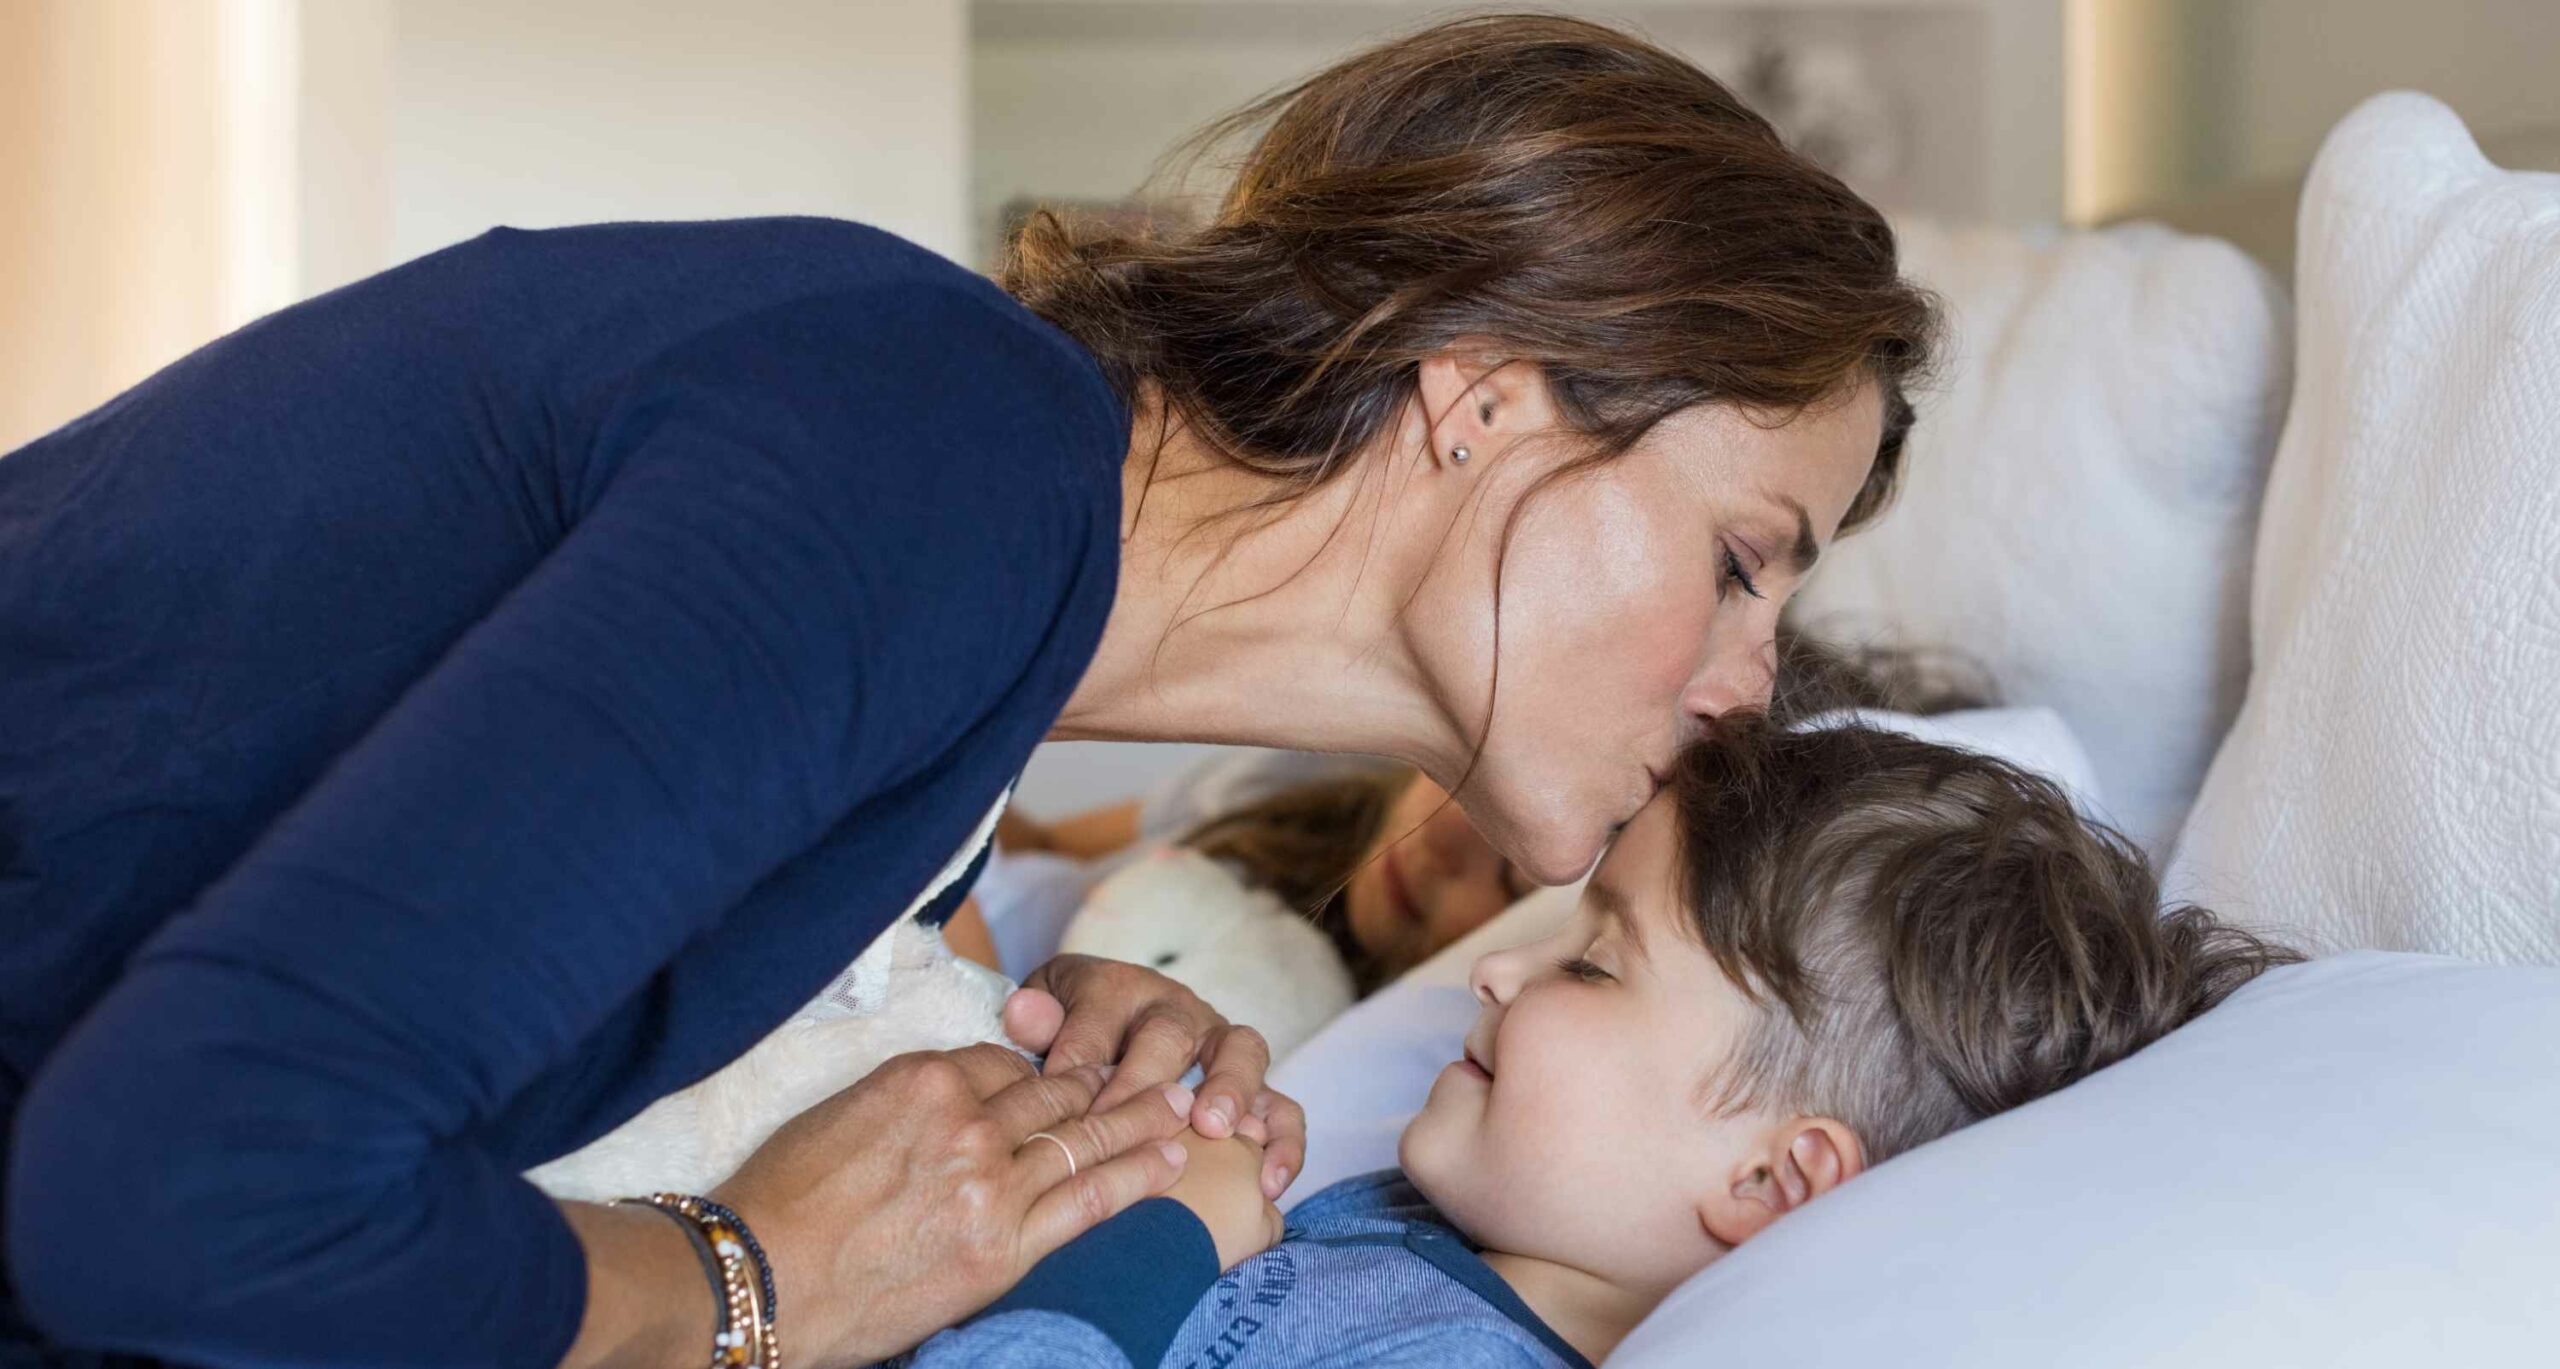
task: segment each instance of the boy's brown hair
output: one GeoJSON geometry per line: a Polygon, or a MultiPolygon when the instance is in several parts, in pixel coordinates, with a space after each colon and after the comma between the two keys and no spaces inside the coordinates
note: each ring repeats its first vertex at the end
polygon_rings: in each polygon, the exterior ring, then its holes
{"type": "Polygon", "coordinates": [[[1731,980],[1768,1010],[1731,1058],[1705,1081],[1704,1102],[1729,1112],[1759,1107],[1835,1117],[1858,1133],[1871,1163],[2063,1087],[2167,1035],[2269,967],[2301,958],[2192,906],[2162,907],[2157,876],[2122,834],[2080,815],[2057,784],[1997,759],[1856,725],[1791,732],[1752,716],[1724,722],[1682,757],[1676,780],[1682,835],[1682,894],[1703,944],[1731,980]]]}

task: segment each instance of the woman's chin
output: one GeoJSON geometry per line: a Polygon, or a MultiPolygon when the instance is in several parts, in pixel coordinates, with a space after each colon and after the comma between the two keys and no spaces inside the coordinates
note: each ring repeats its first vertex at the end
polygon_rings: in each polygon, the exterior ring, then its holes
{"type": "Polygon", "coordinates": [[[1535,883],[1548,886],[1568,884],[1584,875],[1598,860],[1605,849],[1611,830],[1605,823],[1554,821],[1549,822],[1541,831],[1530,832],[1512,859],[1535,883]]]}
{"type": "Polygon", "coordinates": [[[1525,798],[1518,789],[1497,784],[1483,798],[1470,793],[1460,801],[1486,838],[1532,880],[1544,886],[1570,883],[1589,871],[1602,853],[1616,824],[1622,819],[1623,798],[1571,793],[1562,786],[1538,788],[1525,798]]]}

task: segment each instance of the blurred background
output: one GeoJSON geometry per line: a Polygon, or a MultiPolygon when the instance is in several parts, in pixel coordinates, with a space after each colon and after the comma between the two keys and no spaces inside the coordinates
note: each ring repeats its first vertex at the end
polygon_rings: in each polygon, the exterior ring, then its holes
{"type": "MultiPolygon", "coordinates": [[[[195,346],[253,317],[497,225],[812,212],[873,222],[982,269],[1000,254],[1007,224],[1036,201],[1180,217],[1192,202],[1148,179],[1162,152],[1203,121],[1372,40],[1477,6],[1374,0],[0,0],[0,453],[76,416],[195,346]]],[[[2560,0],[1665,0],[1543,6],[1622,22],[1684,52],[1743,92],[1792,138],[1890,211],[1956,221],[2099,223],[2169,205],[2289,193],[2331,122],[2373,91],[2415,86],[2451,103],[2496,156],[2501,138],[2549,139],[2560,125],[2560,0]]],[[[1024,785],[1025,806],[1050,813],[1129,792],[1182,748],[1048,747],[1024,785]]]]}

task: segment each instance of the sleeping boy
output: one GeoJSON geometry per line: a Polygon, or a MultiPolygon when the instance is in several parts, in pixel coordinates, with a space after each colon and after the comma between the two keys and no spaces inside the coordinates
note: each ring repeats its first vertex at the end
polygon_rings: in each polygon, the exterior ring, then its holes
{"type": "Polygon", "coordinates": [[[2186,906],[2164,911],[2147,864],[2120,836],[2080,819],[2058,787],[2001,761],[1860,727],[1786,733],[1744,721],[1684,754],[1675,778],[1612,844],[1569,923],[1551,938],[1482,957],[1471,974],[1481,1017],[1400,1141],[1401,1168],[1332,1185],[1281,1219],[1261,1198],[1251,1142],[1198,1140],[1179,1185],[1055,1252],[999,1303],[913,1352],[919,1369],[953,1366],[1575,1366],[1596,1364],[1683,1279],[1891,1156],[2072,1083],[2166,1035],[2290,953],[2186,906]]]}

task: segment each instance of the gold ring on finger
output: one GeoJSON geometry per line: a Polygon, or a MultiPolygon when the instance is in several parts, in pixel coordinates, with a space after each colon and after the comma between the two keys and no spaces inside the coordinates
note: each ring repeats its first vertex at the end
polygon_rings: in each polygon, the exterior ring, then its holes
{"type": "Polygon", "coordinates": [[[1047,1131],[1039,1131],[1026,1138],[1025,1145],[1034,1140],[1046,1140],[1057,1146],[1066,1159],[1069,1171],[1068,1178],[1073,1179],[1078,1171],[1078,1164],[1071,1147],[1062,1139],[1047,1131]]]}

